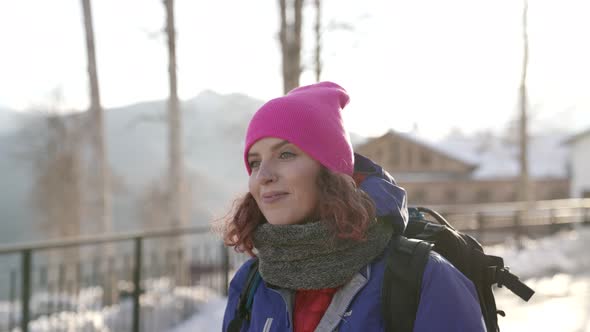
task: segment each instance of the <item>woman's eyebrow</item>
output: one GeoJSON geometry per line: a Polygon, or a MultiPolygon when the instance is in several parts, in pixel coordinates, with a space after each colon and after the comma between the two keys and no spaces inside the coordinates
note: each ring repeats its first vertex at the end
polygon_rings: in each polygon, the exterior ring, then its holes
{"type": "Polygon", "coordinates": [[[290,144],[290,142],[285,140],[281,142],[276,144],[270,148],[274,151],[280,148],[285,145],[290,144]]]}
{"type": "MultiPolygon", "coordinates": [[[[280,148],[285,145],[290,144],[290,142],[285,140],[283,141],[278,143],[272,146],[271,145],[271,150],[274,151],[280,148]]],[[[248,157],[257,156],[259,156],[259,153],[255,152],[249,152],[248,155],[248,157]]]]}

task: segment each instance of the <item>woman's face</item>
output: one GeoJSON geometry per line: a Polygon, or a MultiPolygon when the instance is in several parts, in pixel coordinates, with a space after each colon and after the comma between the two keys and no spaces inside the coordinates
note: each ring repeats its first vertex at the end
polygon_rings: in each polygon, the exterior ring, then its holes
{"type": "Polygon", "coordinates": [[[269,137],[260,140],[252,145],[248,153],[248,162],[252,171],[249,180],[249,190],[261,211],[269,223],[276,225],[282,225],[295,224],[303,222],[315,213],[319,199],[319,191],[316,181],[321,169],[321,164],[313,159],[293,144],[281,139],[269,137]]]}

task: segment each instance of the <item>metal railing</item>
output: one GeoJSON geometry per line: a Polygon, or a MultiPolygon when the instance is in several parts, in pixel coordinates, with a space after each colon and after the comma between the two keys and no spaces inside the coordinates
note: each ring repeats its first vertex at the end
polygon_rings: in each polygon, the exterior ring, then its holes
{"type": "MultiPolygon", "coordinates": [[[[109,235],[90,236],[0,247],[0,256],[17,256],[12,261],[20,261],[19,268],[4,265],[2,270],[9,273],[9,310],[5,324],[0,330],[29,332],[32,319],[62,312],[82,310],[79,298],[83,291],[99,287],[102,291],[99,307],[118,304],[121,309],[124,300],[131,309],[130,321],[120,326],[121,319],[113,325],[112,330],[137,331],[159,330],[148,326],[147,317],[142,317],[142,296],[146,295],[148,282],[154,283],[163,278],[174,287],[183,287],[186,291],[197,286],[221,294],[227,293],[229,279],[232,268],[245,259],[224,248],[218,239],[213,237],[208,227],[190,227],[109,235]],[[31,308],[32,300],[35,295],[46,297],[44,304],[31,308]],[[46,253],[58,250],[70,252],[56,254],[60,263],[51,263],[51,254],[46,253]],[[35,287],[45,288],[45,292],[32,293],[35,287]],[[55,273],[50,277],[52,267],[55,273]],[[17,289],[21,290],[17,299],[17,289]],[[34,285],[35,276],[38,282],[34,285]]],[[[181,320],[195,313],[195,308],[182,308],[183,316],[181,320]]],[[[178,323],[178,318],[169,321],[178,323]]],[[[158,326],[162,322],[151,322],[158,326]]],[[[193,303],[187,300],[182,304],[193,303]]]]}
{"type": "Polygon", "coordinates": [[[574,227],[583,224],[590,225],[590,199],[564,199],[560,200],[537,201],[531,203],[521,202],[495,203],[464,205],[428,206],[444,215],[457,229],[475,235],[482,244],[496,244],[506,240],[506,236],[510,235],[520,243],[520,239],[525,236],[530,237],[536,237],[550,235],[560,230],[574,227]]]}

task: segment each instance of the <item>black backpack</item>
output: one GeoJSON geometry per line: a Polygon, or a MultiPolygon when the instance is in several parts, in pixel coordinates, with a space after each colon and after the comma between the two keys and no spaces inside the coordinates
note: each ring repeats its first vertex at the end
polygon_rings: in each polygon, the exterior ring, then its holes
{"type": "Polygon", "coordinates": [[[430,209],[422,207],[408,208],[409,214],[409,221],[403,236],[394,235],[389,258],[386,262],[382,290],[382,312],[386,331],[412,331],[420,297],[421,280],[430,250],[434,250],[446,259],[473,282],[477,292],[481,309],[486,326],[487,332],[495,332],[499,331],[497,315],[505,316],[504,312],[497,309],[493,292],[493,286],[506,287],[525,301],[529,300],[535,292],[523,283],[504,266],[503,258],[485,254],[481,245],[472,237],[456,230],[438,213],[430,209]],[[436,222],[426,220],[425,213],[433,218],[436,222]]]}
{"type": "MultiPolygon", "coordinates": [[[[473,237],[456,230],[438,213],[425,207],[409,208],[409,222],[403,235],[394,234],[386,262],[382,288],[382,314],[386,332],[412,332],[419,303],[422,277],[431,249],[435,251],[447,259],[475,285],[487,331],[492,332],[499,331],[497,315],[505,316],[504,312],[497,309],[492,288],[495,284],[499,287],[505,286],[525,301],[530,299],[534,292],[522,282],[503,265],[503,258],[484,254],[482,247],[473,237]],[[425,219],[425,213],[434,218],[436,222],[425,219]]],[[[258,263],[256,259],[250,267],[249,273],[239,299],[234,318],[229,324],[227,332],[239,332],[245,319],[249,322],[254,294],[261,280],[258,270],[258,263]]],[[[391,222],[385,217],[378,217],[385,222],[391,222]]]]}

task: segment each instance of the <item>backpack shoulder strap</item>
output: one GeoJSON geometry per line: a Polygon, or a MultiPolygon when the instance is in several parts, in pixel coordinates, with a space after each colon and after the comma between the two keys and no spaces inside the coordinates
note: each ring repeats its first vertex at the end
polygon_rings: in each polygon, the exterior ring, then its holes
{"type": "Polygon", "coordinates": [[[422,276],[433,244],[424,241],[413,239],[409,239],[403,236],[395,235],[392,239],[389,254],[386,260],[382,289],[382,314],[386,331],[391,332],[412,332],[420,298],[420,293],[422,281],[422,276]]]}
{"type": "Polygon", "coordinates": [[[258,259],[255,259],[249,269],[245,284],[239,297],[238,308],[237,306],[233,320],[229,324],[226,332],[238,332],[241,330],[244,320],[249,321],[255,292],[261,282],[261,278],[258,269],[258,259]]]}

